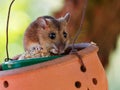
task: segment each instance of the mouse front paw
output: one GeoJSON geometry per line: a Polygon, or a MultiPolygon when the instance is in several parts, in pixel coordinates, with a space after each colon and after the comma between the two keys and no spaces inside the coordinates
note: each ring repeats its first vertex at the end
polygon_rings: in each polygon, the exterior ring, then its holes
{"type": "Polygon", "coordinates": [[[39,45],[37,45],[32,47],[31,46],[30,51],[41,51],[43,48],[39,45]]]}
{"type": "Polygon", "coordinates": [[[49,53],[45,50],[39,45],[32,47],[29,52],[32,57],[44,57],[49,56],[49,53]]]}
{"type": "Polygon", "coordinates": [[[29,52],[31,56],[33,56],[39,53],[41,53],[42,49],[43,49],[40,45],[36,45],[36,46],[31,47],[29,51],[27,52],[29,52]]]}

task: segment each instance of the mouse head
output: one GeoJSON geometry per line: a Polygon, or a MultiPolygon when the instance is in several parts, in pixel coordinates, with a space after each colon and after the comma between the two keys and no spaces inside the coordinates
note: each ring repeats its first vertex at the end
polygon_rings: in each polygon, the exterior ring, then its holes
{"type": "Polygon", "coordinates": [[[40,17],[37,19],[37,23],[39,23],[38,33],[40,45],[42,45],[43,49],[47,49],[46,50],[51,52],[55,54],[59,54],[63,53],[70,41],[70,38],[69,33],[67,29],[67,26],[70,18],[70,14],[68,12],[66,15],[57,19],[54,18],[50,16],[46,16],[40,17]]]}

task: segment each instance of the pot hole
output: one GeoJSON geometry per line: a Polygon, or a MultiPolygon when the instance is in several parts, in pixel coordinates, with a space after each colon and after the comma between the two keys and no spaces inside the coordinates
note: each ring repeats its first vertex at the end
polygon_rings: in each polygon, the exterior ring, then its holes
{"type": "Polygon", "coordinates": [[[9,85],[8,81],[4,81],[3,84],[3,85],[6,89],[9,85]]]}
{"type": "Polygon", "coordinates": [[[75,87],[78,88],[82,87],[81,86],[81,83],[78,81],[75,82],[75,87]]]}
{"type": "Polygon", "coordinates": [[[86,72],[86,68],[83,64],[80,68],[80,69],[82,72],[86,72]]]}
{"type": "Polygon", "coordinates": [[[96,78],[93,78],[92,81],[94,85],[98,85],[96,84],[98,83],[96,78]]]}

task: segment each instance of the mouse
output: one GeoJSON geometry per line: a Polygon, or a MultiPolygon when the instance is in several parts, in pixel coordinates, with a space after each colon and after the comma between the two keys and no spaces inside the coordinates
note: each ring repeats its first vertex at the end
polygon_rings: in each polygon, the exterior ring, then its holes
{"type": "Polygon", "coordinates": [[[64,53],[65,49],[66,49],[70,42],[70,37],[68,27],[68,23],[70,19],[70,14],[69,12],[65,14],[65,15],[58,18],[57,18],[50,16],[43,16],[39,17],[28,26],[24,34],[23,43],[24,48],[25,52],[25,53],[20,56],[19,59],[19,60],[28,58],[41,57],[49,56],[54,54],[55,55],[59,55],[63,53],[64,53]]]}

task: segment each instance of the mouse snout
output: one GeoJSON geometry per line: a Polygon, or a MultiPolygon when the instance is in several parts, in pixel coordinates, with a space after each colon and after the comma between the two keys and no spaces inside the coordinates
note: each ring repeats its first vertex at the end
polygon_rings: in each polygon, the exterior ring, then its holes
{"type": "Polygon", "coordinates": [[[53,44],[51,49],[50,50],[51,53],[56,54],[60,54],[64,53],[65,50],[67,45],[65,45],[67,44],[62,42],[58,42],[53,44]]]}
{"type": "Polygon", "coordinates": [[[65,48],[65,44],[63,43],[60,43],[56,44],[56,45],[58,53],[59,54],[64,53],[65,48]]]}

